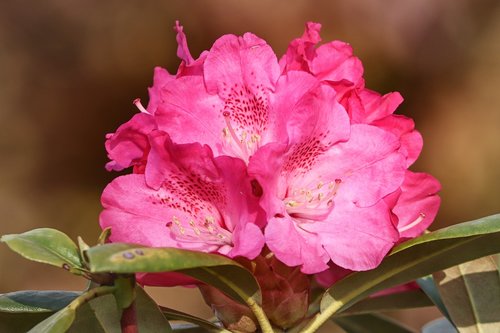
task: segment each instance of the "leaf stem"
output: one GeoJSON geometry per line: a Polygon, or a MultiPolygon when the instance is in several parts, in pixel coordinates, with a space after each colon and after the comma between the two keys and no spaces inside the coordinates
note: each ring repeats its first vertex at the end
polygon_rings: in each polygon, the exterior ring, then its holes
{"type": "Polygon", "coordinates": [[[123,309],[121,318],[120,322],[121,328],[122,333],[138,333],[137,319],[136,314],[136,310],[135,301],[133,301],[127,308],[123,309]]]}
{"type": "Polygon", "coordinates": [[[253,298],[248,298],[246,302],[249,307],[254,314],[260,326],[262,332],[265,333],[273,333],[274,331],[268,319],[263,310],[257,303],[253,298]]]}
{"type": "Polygon", "coordinates": [[[82,305],[96,298],[104,295],[111,294],[117,289],[113,286],[101,286],[99,287],[93,288],[74,299],[68,306],[69,309],[75,310],[82,305]]]}
{"type": "Polygon", "coordinates": [[[310,333],[314,332],[323,324],[344,305],[344,303],[339,301],[335,301],[323,311],[314,316],[314,317],[303,330],[300,331],[300,333],[310,333]]]}

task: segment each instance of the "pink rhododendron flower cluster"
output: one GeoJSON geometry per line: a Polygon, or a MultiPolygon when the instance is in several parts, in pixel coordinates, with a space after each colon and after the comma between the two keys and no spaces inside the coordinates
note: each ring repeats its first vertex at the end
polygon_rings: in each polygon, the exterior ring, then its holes
{"type": "Polygon", "coordinates": [[[304,274],[358,271],[375,268],[396,243],[421,234],[433,221],[439,206],[439,183],[430,175],[409,171],[408,167],[416,160],[422,148],[422,140],[411,119],[393,113],[403,100],[399,93],[379,94],[364,87],[363,66],[348,44],[335,41],[318,46],[320,25],[308,22],[303,36],[292,41],[280,60],[265,41],[248,32],[242,36],[226,35],[216,40],[212,48],[195,59],[190,54],[182,27],[176,24],[178,48],[177,54],[182,60],[176,75],[156,67],[147,108],[136,100],[139,112],[107,138],[106,146],[110,160],[107,170],[121,170],[133,166],[133,173],[118,177],[107,186],[102,197],[104,209],[100,218],[101,227],[112,227],[111,241],[139,243],[150,246],[167,246],[253,259],[266,247],[286,266],[298,266],[304,274]]]}

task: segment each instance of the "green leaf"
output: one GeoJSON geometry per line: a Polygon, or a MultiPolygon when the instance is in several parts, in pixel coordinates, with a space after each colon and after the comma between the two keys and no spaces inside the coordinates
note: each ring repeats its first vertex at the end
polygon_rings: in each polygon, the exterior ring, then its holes
{"type": "MultiPolygon", "coordinates": [[[[206,328],[198,326],[194,324],[186,323],[175,323],[173,324],[172,325],[172,331],[178,333],[201,333],[214,332],[218,332],[216,331],[212,331],[208,330],[207,332],[206,328]]],[[[231,332],[229,331],[224,331],[227,332],[231,332]]]]}
{"type": "Polygon", "coordinates": [[[111,227],[106,227],[101,233],[98,238],[97,244],[100,245],[105,244],[109,237],[110,237],[111,233],[111,227]]]}
{"type": "Polygon", "coordinates": [[[392,287],[458,264],[487,255],[500,252],[500,214],[472,221],[455,225],[429,233],[403,243],[393,249],[390,255],[386,257],[378,267],[369,271],[352,273],[327,290],[321,302],[321,312],[309,322],[303,332],[308,333],[315,330],[331,316],[344,310],[358,301],[378,291],[392,287]]]}
{"type": "Polygon", "coordinates": [[[50,313],[61,309],[66,306],[82,293],[78,292],[64,291],[37,291],[27,290],[25,291],[21,291],[4,294],[0,294],[0,312],[17,313],[50,313]]]}
{"type": "MultiPolygon", "coordinates": [[[[0,332],[7,332],[11,333],[26,332],[31,328],[30,332],[61,332],[76,333],[85,332],[108,333],[121,333],[120,316],[115,299],[111,293],[111,287],[92,288],[88,293],[65,292],[61,291],[33,292],[29,291],[0,295],[0,332]],[[104,290],[107,294],[98,291],[106,288],[110,290],[104,290]],[[79,301],[75,301],[77,296],[81,296],[79,301]]],[[[171,327],[156,304],[138,285],[137,288],[136,307],[138,328],[141,333],[171,333],[171,327]]]]}
{"type": "Polygon", "coordinates": [[[209,321],[203,319],[183,312],[168,308],[164,307],[160,307],[163,314],[166,318],[170,320],[175,320],[182,321],[195,325],[193,326],[177,326],[177,330],[173,325],[174,332],[179,330],[201,328],[205,331],[202,332],[219,333],[229,333],[229,331],[209,321]]]}
{"type": "Polygon", "coordinates": [[[427,275],[427,276],[420,278],[416,280],[417,283],[420,287],[427,295],[437,307],[444,316],[450,319],[448,312],[442,300],[432,275],[427,275]]]}
{"type": "Polygon", "coordinates": [[[333,318],[333,321],[344,330],[348,333],[413,333],[414,331],[385,316],[377,314],[361,314],[357,315],[354,315],[342,317],[337,317],[333,318]]]}
{"type": "MultiPolygon", "coordinates": [[[[88,304],[92,300],[107,294],[113,293],[116,287],[108,286],[101,286],[84,292],[73,300],[65,307],[39,323],[28,332],[31,333],[62,333],[67,331],[72,326],[74,321],[75,321],[77,310],[88,304]]],[[[91,326],[86,323],[83,330],[86,330],[91,326]]],[[[77,322],[83,321],[80,315],[77,322]]],[[[91,331],[96,331],[95,329],[91,331]]]]}
{"type": "Polygon", "coordinates": [[[242,302],[252,302],[261,303],[261,296],[259,287],[255,279],[250,272],[238,263],[223,256],[173,248],[150,248],[134,244],[112,243],[90,248],[85,253],[92,273],[99,273],[108,272],[129,274],[139,272],[146,272],[150,273],[159,272],[178,271],[206,283],[214,286],[233,298],[242,302]]]}
{"type": "Polygon", "coordinates": [[[123,309],[128,308],[132,303],[135,299],[136,295],[136,291],[135,288],[136,286],[134,274],[129,276],[119,276],[115,279],[114,284],[117,287],[114,294],[118,308],[123,309]]]}
{"type": "Polygon", "coordinates": [[[438,285],[439,291],[446,306],[453,322],[461,333],[500,332],[500,277],[496,261],[493,256],[488,256],[455,266],[433,274],[438,285]]]}
{"type": "Polygon", "coordinates": [[[426,324],[422,327],[422,333],[456,333],[458,332],[451,322],[446,318],[440,318],[435,320],[434,320],[426,324]]]}
{"type": "Polygon", "coordinates": [[[78,249],[74,242],[65,234],[57,230],[48,228],[35,229],[21,234],[4,235],[0,239],[0,241],[5,242],[11,249],[27,259],[60,267],[69,270],[73,273],[80,274],[83,268],[78,249]]]}
{"type": "Polygon", "coordinates": [[[67,331],[72,324],[75,318],[76,314],[76,309],[68,306],[60,310],[46,319],[44,320],[27,332],[30,333],[63,333],[67,331]]]}
{"type": "Polygon", "coordinates": [[[369,271],[354,273],[339,281],[325,293],[321,306],[322,311],[331,306],[335,303],[336,312],[341,311],[363,298],[377,291],[407,282],[454,265],[490,254],[500,252],[500,214],[472,221],[455,225],[429,233],[403,243],[396,247],[383,261],[377,268],[369,271]]]}
{"type": "Polygon", "coordinates": [[[52,314],[49,312],[18,313],[0,312],[0,332],[17,333],[24,333],[33,327],[38,323],[44,320],[52,314]]]}
{"type": "Polygon", "coordinates": [[[82,293],[77,292],[61,291],[19,291],[0,295],[0,332],[4,332],[15,333],[20,332],[24,333],[57,311],[65,307],[82,293]]]}
{"type": "MultiPolygon", "coordinates": [[[[161,312],[156,304],[143,290],[140,286],[136,286],[136,315],[139,333],[167,333],[171,332],[170,325],[161,312]]],[[[120,320],[121,311],[118,310],[114,297],[111,295],[105,295],[90,301],[89,306],[93,318],[81,318],[84,325],[88,325],[92,321],[99,323],[100,327],[107,333],[121,333],[120,320]]],[[[94,332],[94,331],[82,329],[80,325],[75,325],[71,327],[74,332],[94,332]]],[[[79,318],[79,313],[76,317],[79,318]]]]}
{"type": "Polygon", "coordinates": [[[77,238],[79,251],[80,255],[80,258],[83,258],[83,253],[90,247],[79,235],[77,238]]]}
{"type": "Polygon", "coordinates": [[[144,333],[157,333],[155,332],[167,333],[172,331],[169,323],[164,316],[158,305],[156,303],[140,286],[136,286],[136,305],[137,317],[139,328],[139,332],[144,333]]]}
{"type": "Polygon", "coordinates": [[[434,304],[425,293],[420,290],[409,290],[411,291],[406,291],[374,297],[368,297],[358,302],[338,315],[340,316],[369,313],[374,312],[391,311],[416,308],[433,306],[434,304]]]}

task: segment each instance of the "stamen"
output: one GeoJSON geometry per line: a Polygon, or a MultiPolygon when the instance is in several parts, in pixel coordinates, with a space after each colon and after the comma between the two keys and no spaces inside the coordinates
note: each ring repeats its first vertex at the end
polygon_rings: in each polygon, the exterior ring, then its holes
{"type": "Polygon", "coordinates": [[[230,114],[228,111],[224,111],[223,114],[225,122],[227,126],[226,128],[229,132],[233,140],[238,146],[244,154],[244,155],[248,155],[248,152],[246,147],[247,146],[242,144],[243,140],[239,139],[236,133],[231,125],[230,120],[229,118],[230,114]]]}
{"type": "Polygon", "coordinates": [[[321,181],[315,184],[310,184],[311,187],[296,188],[290,191],[294,195],[284,199],[284,203],[288,214],[295,216],[306,217],[312,219],[316,218],[321,219],[332,209],[334,202],[334,198],[336,195],[342,182],[341,179],[336,179],[326,184],[321,181]]]}
{"type": "Polygon", "coordinates": [[[140,112],[150,114],[144,107],[141,102],[140,98],[136,98],[133,102],[134,105],[138,108],[140,112]]]}
{"type": "Polygon", "coordinates": [[[414,221],[409,224],[406,225],[399,229],[399,232],[403,232],[417,225],[421,222],[423,221],[423,220],[426,216],[425,214],[421,212],[418,217],[414,221]]]}

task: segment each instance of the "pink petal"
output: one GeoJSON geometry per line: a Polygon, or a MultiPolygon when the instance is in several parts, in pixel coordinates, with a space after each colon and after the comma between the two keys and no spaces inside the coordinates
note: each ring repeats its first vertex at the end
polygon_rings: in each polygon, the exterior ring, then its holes
{"type": "Polygon", "coordinates": [[[288,140],[288,136],[286,124],[291,115],[290,110],[293,110],[301,99],[306,98],[306,95],[314,88],[318,86],[319,81],[310,74],[299,71],[290,71],[280,77],[276,86],[276,91],[274,95],[274,102],[269,114],[269,124],[268,129],[262,138],[261,145],[274,141],[281,141],[283,142],[288,140]]]}
{"type": "Polygon", "coordinates": [[[169,136],[165,132],[156,130],[150,133],[149,137],[151,148],[148,158],[148,166],[145,172],[146,181],[149,186],[158,190],[163,183],[171,174],[173,169],[188,170],[194,174],[201,174],[212,179],[219,177],[219,172],[214,163],[212,152],[208,146],[196,143],[177,145],[172,142],[169,136]]]}
{"type": "Polygon", "coordinates": [[[253,259],[258,256],[261,252],[265,242],[264,236],[260,228],[251,221],[246,221],[238,225],[233,231],[233,241],[234,245],[230,252],[226,254],[230,257],[242,256],[249,259],[253,259]]]}
{"type": "Polygon", "coordinates": [[[343,102],[351,117],[353,123],[360,123],[371,124],[373,121],[381,119],[393,114],[397,107],[402,103],[403,99],[401,95],[397,92],[390,93],[383,96],[376,92],[366,89],[359,89],[343,102]]]}
{"type": "MultiPolygon", "coordinates": [[[[162,240],[176,247],[209,252],[217,252],[231,256],[238,255],[256,257],[260,252],[264,243],[262,233],[256,225],[248,227],[248,224],[264,224],[264,214],[258,204],[258,197],[252,193],[251,181],[246,172],[245,163],[241,160],[225,156],[214,159],[210,148],[197,143],[177,145],[172,142],[166,133],[154,130],[149,136],[151,147],[145,175],[141,175],[137,178],[130,175],[116,179],[105,189],[102,200],[105,208],[101,219],[102,225],[113,225],[120,237],[127,237],[130,229],[148,227],[153,224],[157,235],[149,234],[144,238],[162,236],[162,240]]],[[[145,241],[141,238],[133,241],[145,241]]]]}
{"type": "Polygon", "coordinates": [[[158,204],[152,199],[156,192],[147,186],[144,180],[144,176],[133,174],[119,177],[114,180],[107,186],[103,192],[101,200],[104,210],[100,215],[100,224],[101,228],[111,227],[112,233],[110,239],[113,242],[120,242],[135,243],[148,246],[162,247],[175,246],[176,242],[170,237],[170,233],[165,225],[168,217],[163,206],[158,204]]]}
{"type": "MultiPolygon", "coordinates": [[[[336,100],[336,95],[334,90],[326,85],[319,85],[314,89],[312,89],[300,99],[291,112],[286,123],[289,139],[291,144],[302,145],[306,144],[306,141],[321,145],[326,149],[339,141],[348,140],[350,131],[350,124],[348,116],[345,110],[336,100]]],[[[306,161],[309,153],[314,150],[310,147],[301,158],[301,163],[310,163],[306,161]]]]}
{"type": "Polygon", "coordinates": [[[176,38],[178,45],[177,51],[177,55],[182,61],[180,65],[177,73],[177,77],[189,75],[203,75],[203,68],[204,62],[208,53],[205,51],[201,54],[199,58],[195,60],[191,55],[187,44],[187,40],[186,36],[183,31],[183,27],[182,27],[177,20],[174,29],[177,33],[176,38]]]}
{"type": "Polygon", "coordinates": [[[170,272],[166,273],[140,273],[136,274],[136,278],[138,283],[142,285],[151,286],[171,287],[176,286],[192,286],[196,285],[200,283],[199,281],[192,278],[183,274],[175,272],[170,272]]]}
{"type": "Polygon", "coordinates": [[[330,264],[329,269],[319,273],[315,274],[315,279],[321,287],[327,288],[331,287],[333,284],[342,279],[353,272],[343,268],[334,264],[330,264]]]}
{"type": "Polygon", "coordinates": [[[225,187],[225,194],[228,199],[228,204],[220,209],[225,221],[225,228],[234,233],[236,229],[241,230],[245,230],[244,225],[249,223],[258,225],[260,227],[265,226],[265,218],[264,213],[259,205],[259,199],[262,194],[257,192],[255,188],[256,184],[252,185],[253,177],[248,176],[246,165],[242,160],[225,156],[220,156],[215,159],[215,164],[219,172],[220,180],[229,185],[225,187]]]}
{"type": "Polygon", "coordinates": [[[351,135],[348,141],[339,143],[330,150],[325,157],[314,167],[314,174],[323,176],[324,183],[339,179],[339,186],[336,195],[361,207],[373,205],[387,195],[397,190],[403,181],[406,168],[406,161],[403,155],[398,152],[399,141],[396,136],[382,129],[368,125],[356,124],[351,126],[351,135]]]}
{"type": "Polygon", "coordinates": [[[268,219],[272,217],[276,214],[285,215],[284,206],[282,200],[285,196],[287,188],[286,182],[277,171],[281,169],[284,159],[284,155],[288,146],[283,143],[274,142],[261,147],[251,158],[248,167],[248,171],[251,176],[256,178],[263,191],[260,201],[260,205],[268,215],[268,219]]]}
{"type": "Polygon", "coordinates": [[[414,129],[414,122],[412,119],[402,115],[390,115],[386,117],[372,122],[372,124],[391,132],[400,138],[401,146],[399,150],[406,157],[407,161],[406,166],[409,167],[418,158],[423,146],[423,141],[419,132],[414,129]]]}
{"type": "Polygon", "coordinates": [[[174,80],[176,81],[163,87],[162,92],[162,98],[164,101],[158,108],[155,114],[159,129],[168,132],[174,142],[181,143],[201,142],[210,146],[213,150],[217,152],[222,140],[222,131],[225,126],[224,120],[222,115],[219,111],[221,101],[217,96],[211,95],[206,92],[202,76],[185,76],[174,80]]]}
{"type": "Polygon", "coordinates": [[[206,59],[204,68],[205,74],[205,81],[207,89],[210,93],[219,93],[224,100],[229,93],[228,89],[235,85],[241,87],[269,89],[273,89],[279,75],[279,66],[277,62],[276,56],[271,48],[265,41],[250,33],[246,33],[241,38],[233,35],[226,35],[219,38],[212,47],[206,59]]]}
{"type": "Polygon", "coordinates": [[[133,116],[129,121],[122,125],[112,134],[108,134],[105,144],[108,156],[112,160],[106,164],[106,169],[109,170],[119,171],[132,166],[138,167],[144,165],[149,149],[149,142],[147,135],[157,127],[154,119],[150,114],[140,113],[133,116]]]}
{"type": "Polygon", "coordinates": [[[333,41],[316,48],[316,56],[313,60],[311,66],[311,72],[320,79],[337,82],[345,80],[353,83],[354,84],[362,83],[363,67],[361,62],[358,58],[353,56],[352,48],[349,44],[339,41],[333,41]]]}
{"type": "Polygon", "coordinates": [[[147,107],[147,111],[152,115],[154,115],[159,105],[163,103],[164,101],[161,94],[162,88],[168,84],[173,82],[175,80],[175,76],[169,74],[167,70],[160,67],[155,67],[154,71],[153,82],[153,87],[148,88],[149,96],[149,102],[147,107]]]}
{"type": "Polygon", "coordinates": [[[439,182],[433,177],[424,173],[415,173],[407,170],[403,185],[401,187],[402,192],[393,211],[397,216],[399,220],[397,227],[400,233],[400,238],[412,238],[418,236],[424,232],[434,220],[440,205],[440,198],[437,194],[441,188],[439,182]]]}
{"type": "Polygon", "coordinates": [[[266,243],[269,248],[276,256],[282,262],[289,266],[296,266],[301,265],[301,271],[306,274],[310,274],[320,272],[328,268],[328,257],[321,245],[318,241],[319,239],[318,235],[310,233],[300,228],[289,216],[281,218],[275,216],[268,221],[268,225],[265,230],[266,243]]]}
{"type": "Polygon", "coordinates": [[[301,37],[293,40],[290,44],[284,56],[280,59],[279,63],[283,73],[295,70],[300,70],[310,72],[310,64],[316,55],[315,45],[321,41],[320,34],[321,24],[307,21],[305,31],[301,37]]]}
{"type": "Polygon", "coordinates": [[[376,204],[370,207],[364,208],[360,208],[349,202],[337,202],[332,212],[325,221],[313,223],[304,224],[303,228],[318,235],[319,240],[323,247],[328,253],[333,263],[348,270],[361,271],[372,269],[378,266],[384,257],[395,244],[398,239],[398,233],[391,221],[390,210],[387,206],[384,201],[380,201],[376,204]]]}
{"type": "Polygon", "coordinates": [[[194,60],[191,55],[187,44],[187,40],[185,35],[183,31],[183,26],[180,25],[178,20],[176,23],[174,29],[177,33],[176,40],[178,44],[177,55],[186,65],[190,65],[194,60]]]}

